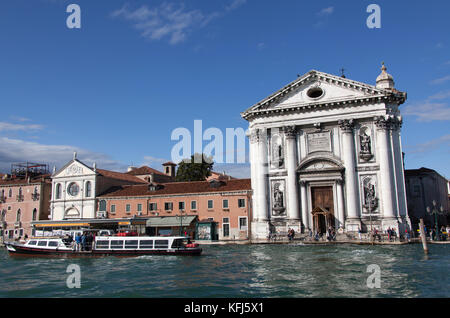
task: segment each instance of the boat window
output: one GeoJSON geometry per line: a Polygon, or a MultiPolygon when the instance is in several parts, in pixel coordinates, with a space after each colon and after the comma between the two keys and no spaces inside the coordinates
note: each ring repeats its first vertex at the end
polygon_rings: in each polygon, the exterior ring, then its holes
{"type": "Polygon", "coordinates": [[[48,246],[58,246],[58,242],[56,241],[50,241],[48,244],[48,246]]]}
{"type": "Polygon", "coordinates": [[[141,240],[140,242],[140,246],[138,247],[143,248],[153,248],[153,240],[141,240]]]}
{"type": "Polygon", "coordinates": [[[47,246],[47,241],[39,241],[38,244],[38,246],[47,246]]]}
{"type": "Polygon", "coordinates": [[[107,248],[105,249],[109,248],[109,241],[107,240],[100,240],[96,241],[96,248],[107,248]]]}
{"type": "Polygon", "coordinates": [[[138,240],[126,240],[125,243],[125,248],[130,249],[137,249],[138,247],[138,240]]]}
{"type": "Polygon", "coordinates": [[[168,248],[168,240],[155,240],[155,248],[168,248]]]}
{"type": "Polygon", "coordinates": [[[123,240],[112,240],[111,243],[111,248],[123,248],[123,240]]]}
{"type": "Polygon", "coordinates": [[[29,240],[28,245],[36,245],[37,241],[30,241],[29,240]]]}
{"type": "Polygon", "coordinates": [[[183,243],[183,239],[175,239],[172,244],[172,248],[182,248],[184,246],[183,243]]]}

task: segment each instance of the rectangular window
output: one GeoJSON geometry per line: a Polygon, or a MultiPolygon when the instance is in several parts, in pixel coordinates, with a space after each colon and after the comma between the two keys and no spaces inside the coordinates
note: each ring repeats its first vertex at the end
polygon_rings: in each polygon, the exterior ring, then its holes
{"type": "Polygon", "coordinates": [[[228,225],[228,223],[224,223],[223,226],[223,236],[225,237],[229,237],[230,233],[229,223],[228,225]]]}
{"type": "Polygon", "coordinates": [[[36,245],[37,241],[31,241],[27,244],[30,245],[36,245]]]}
{"type": "Polygon", "coordinates": [[[58,246],[58,242],[56,241],[50,241],[48,244],[48,246],[50,246],[54,247],[58,246]]]}
{"type": "Polygon", "coordinates": [[[245,199],[238,199],[238,207],[240,208],[244,208],[245,206],[245,199]]]}
{"type": "Polygon", "coordinates": [[[111,249],[119,249],[123,248],[123,242],[125,241],[121,240],[112,240],[111,243],[111,249]]]}
{"type": "Polygon", "coordinates": [[[155,248],[168,248],[168,240],[155,240],[155,248]]]}
{"type": "Polygon", "coordinates": [[[191,201],[191,210],[197,210],[197,201],[191,201]]]}
{"type": "Polygon", "coordinates": [[[126,204],[126,211],[128,214],[131,210],[131,205],[130,204],[126,204]]]}
{"type": "Polygon", "coordinates": [[[149,210],[152,211],[156,211],[157,209],[157,203],[149,203],[149,210]]]}
{"type": "Polygon", "coordinates": [[[148,248],[153,248],[153,240],[141,240],[139,244],[139,247],[141,248],[150,249],[148,248]]]}
{"type": "Polygon", "coordinates": [[[208,200],[208,207],[209,211],[211,209],[213,209],[213,200],[208,200]]]}
{"type": "Polygon", "coordinates": [[[138,212],[142,212],[142,204],[137,204],[137,210],[138,212]]]}
{"type": "Polygon", "coordinates": [[[128,249],[137,249],[138,247],[138,240],[126,240],[125,243],[125,248],[128,249]]]}
{"type": "Polygon", "coordinates": [[[47,246],[47,241],[39,241],[38,244],[38,246],[47,246]]]}
{"type": "Polygon", "coordinates": [[[223,209],[228,209],[229,208],[228,199],[224,199],[223,202],[223,209]]]}
{"type": "Polygon", "coordinates": [[[111,205],[111,213],[115,213],[116,211],[116,207],[113,203],[113,205],[111,205]]]}
{"type": "Polygon", "coordinates": [[[223,223],[229,223],[229,218],[223,218],[223,223]]]}
{"type": "Polygon", "coordinates": [[[96,241],[96,248],[99,249],[108,249],[109,247],[109,241],[107,240],[98,240],[100,241],[96,241]]]}
{"type": "Polygon", "coordinates": [[[165,202],[165,210],[168,211],[172,211],[173,209],[173,203],[171,202],[165,202]]]}
{"type": "Polygon", "coordinates": [[[179,210],[185,210],[185,202],[179,202],[179,210]]]}
{"type": "Polygon", "coordinates": [[[240,217],[239,220],[239,229],[242,231],[246,231],[248,229],[247,226],[247,218],[245,217],[240,217]]]}

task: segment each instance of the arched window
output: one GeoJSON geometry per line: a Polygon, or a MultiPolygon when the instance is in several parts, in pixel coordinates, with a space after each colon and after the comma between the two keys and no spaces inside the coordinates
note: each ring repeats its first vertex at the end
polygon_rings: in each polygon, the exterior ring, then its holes
{"type": "Polygon", "coordinates": [[[106,211],[106,200],[101,200],[99,203],[99,211],[106,211]]]}
{"type": "Polygon", "coordinates": [[[19,194],[18,192],[19,196],[22,196],[22,189],[20,186],[19,190],[19,194]]]}
{"type": "Polygon", "coordinates": [[[21,211],[22,210],[18,209],[16,217],[16,222],[20,222],[21,218],[21,211]]]}
{"type": "Polygon", "coordinates": [[[56,186],[55,193],[55,197],[56,199],[60,199],[61,197],[61,185],[59,182],[56,186]]]}
{"type": "Polygon", "coordinates": [[[1,213],[1,221],[5,221],[6,215],[6,211],[4,208],[1,213]]]}
{"type": "Polygon", "coordinates": [[[37,210],[38,209],[34,208],[32,214],[32,219],[34,222],[37,218],[37,210]]]}
{"type": "Polygon", "coordinates": [[[12,190],[10,187],[9,191],[9,195],[8,195],[11,199],[12,195],[12,190]]]}
{"type": "Polygon", "coordinates": [[[85,193],[85,197],[91,197],[91,182],[89,181],[86,182],[85,193]]]}

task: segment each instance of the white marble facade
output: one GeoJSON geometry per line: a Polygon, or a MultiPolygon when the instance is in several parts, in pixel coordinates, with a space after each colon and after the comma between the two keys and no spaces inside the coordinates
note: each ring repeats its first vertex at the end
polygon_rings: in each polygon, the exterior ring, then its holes
{"type": "Polygon", "coordinates": [[[387,73],[384,64],[375,86],[313,70],[297,79],[241,114],[249,123],[250,154],[253,203],[252,238],[265,240],[271,230],[286,231],[289,227],[302,232],[308,229],[315,230],[324,225],[347,231],[368,230],[372,227],[384,230],[390,227],[402,232],[409,224],[406,201],[400,131],[402,123],[399,107],[406,99],[406,94],[395,89],[392,76],[387,73]]]}

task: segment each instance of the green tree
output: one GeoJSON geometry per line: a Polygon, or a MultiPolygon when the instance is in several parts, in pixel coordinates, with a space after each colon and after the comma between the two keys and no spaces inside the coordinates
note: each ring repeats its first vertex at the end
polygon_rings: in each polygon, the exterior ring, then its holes
{"type": "Polygon", "coordinates": [[[180,162],[178,166],[176,177],[176,181],[180,182],[183,181],[204,181],[207,177],[211,176],[211,172],[213,168],[213,162],[212,157],[209,157],[204,154],[197,154],[192,155],[190,159],[185,159],[180,162]]]}

